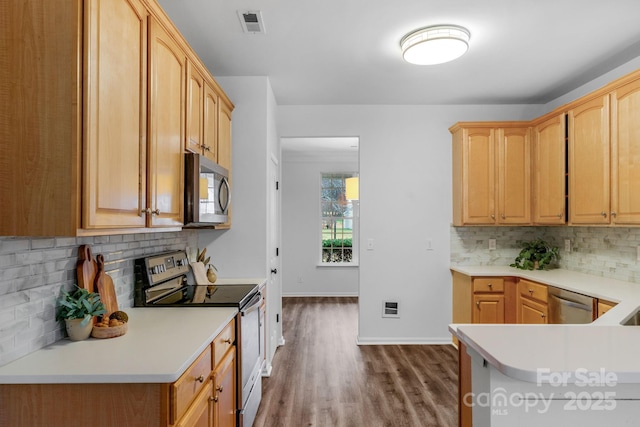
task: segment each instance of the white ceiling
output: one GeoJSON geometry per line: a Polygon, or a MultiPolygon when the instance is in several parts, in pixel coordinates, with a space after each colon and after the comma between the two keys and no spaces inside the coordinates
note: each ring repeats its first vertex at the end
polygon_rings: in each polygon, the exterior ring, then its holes
{"type": "Polygon", "coordinates": [[[472,104],[545,103],[640,55],[640,0],[323,0],[158,0],[215,76],[268,76],[279,105],[387,104],[472,104]],[[467,26],[471,33],[470,49],[466,55],[451,63],[429,66],[410,65],[401,59],[399,41],[409,31],[425,26],[445,23],[467,26]],[[258,35],[243,33],[237,10],[260,10],[267,33],[258,35]]]}

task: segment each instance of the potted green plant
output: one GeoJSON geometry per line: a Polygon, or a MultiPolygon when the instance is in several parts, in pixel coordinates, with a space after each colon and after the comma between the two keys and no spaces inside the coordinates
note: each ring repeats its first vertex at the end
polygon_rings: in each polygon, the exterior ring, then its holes
{"type": "Polygon", "coordinates": [[[90,292],[86,289],[77,287],[73,292],[63,291],[61,296],[58,301],[58,310],[56,316],[56,320],[65,320],[66,329],[70,339],[75,341],[85,339],[90,336],[93,326],[93,317],[106,313],[105,307],[101,301],[99,293],[90,292]]]}
{"type": "Polygon", "coordinates": [[[522,248],[514,263],[510,264],[511,267],[527,270],[541,270],[548,269],[552,262],[556,261],[559,257],[558,248],[550,246],[547,242],[541,239],[535,239],[535,240],[523,243],[522,248]]]}

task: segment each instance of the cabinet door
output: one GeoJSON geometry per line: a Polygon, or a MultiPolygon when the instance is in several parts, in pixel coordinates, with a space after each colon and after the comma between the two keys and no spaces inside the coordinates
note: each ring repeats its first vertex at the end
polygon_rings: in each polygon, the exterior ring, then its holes
{"type": "Polygon", "coordinates": [[[214,408],[213,403],[213,390],[212,381],[207,381],[206,385],[184,415],[174,427],[213,427],[213,412],[214,408]]]}
{"type": "Polygon", "coordinates": [[[214,373],[214,427],[236,427],[236,381],[235,377],[236,365],[236,356],[235,347],[231,347],[225,357],[216,367],[214,373]]]}
{"type": "Polygon", "coordinates": [[[611,132],[612,142],[611,164],[612,170],[611,195],[612,210],[611,215],[611,221],[616,224],[626,224],[635,225],[640,224],[640,199],[639,195],[640,185],[640,80],[636,80],[617,89],[611,94],[612,110],[611,132]]]}
{"type": "Polygon", "coordinates": [[[497,130],[498,160],[498,215],[497,222],[501,224],[529,224],[531,220],[531,188],[530,171],[531,155],[530,132],[529,128],[506,128],[497,130]]]}
{"type": "Polygon", "coordinates": [[[490,294],[484,295],[475,294],[474,297],[474,303],[473,322],[478,323],[499,324],[504,323],[505,303],[504,294],[494,295],[490,294]]]}
{"type": "Polygon", "coordinates": [[[181,226],[183,222],[183,154],[182,150],[185,133],[185,101],[186,55],[164,29],[156,21],[151,20],[150,80],[151,84],[150,136],[148,153],[149,161],[149,195],[146,208],[150,209],[148,227],[172,227],[181,226]]]}
{"type": "Polygon", "coordinates": [[[565,115],[560,114],[539,124],[533,128],[533,163],[532,167],[533,175],[533,223],[538,224],[565,224],[566,190],[566,172],[565,115]]]}
{"type": "Polygon", "coordinates": [[[462,131],[462,150],[463,162],[462,179],[463,183],[462,198],[463,222],[467,224],[495,224],[495,151],[494,130],[489,128],[469,128],[462,131]]]}
{"type": "Polygon", "coordinates": [[[544,324],[548,323],[548,310],[546,304],[540,303],[527,298],[519,298],[518,317],[518,323],[525,324],[544,324]]]}
{"type": "Polygon", "coordinates": [[[571,224],[608,224],[610,208],[609,199],[610,178],[609,127],[609,99],[608,95],[584,103],[574,108],[568,112],[569,126],[568,136],[569,140],[569,220],[571,224]]]}
{"type": "Polygon", "coordinates": [[[145,227],[145,216],[142,212],[146,203],[146,171],[145,154],[147,115],[147,11],[139,0],[116,0],[108,1],[90,0],[85,3],[86,40],[84,54],[84,70],[86,77],[84,99],[84,149],[82,227],[87,229],[100,228],[145,227]]]}
{"type": "Polygon", "coordinates": [[[205,81],[204,92],[204,112],[203,135],[203,154],[209,159],[214,162],[218,162],[218,95],[209,83],[205,81]]]}
{"type": "Polygon", "coordinates": [[[194,67],[192,63],[188,62],[187,97],[187,127],[186,132],[187,136],[186,140],[185,149],[198,154],[202,152],[203,144],[203,118],[204,96],[204,79],[201,73],[194,67]]]}

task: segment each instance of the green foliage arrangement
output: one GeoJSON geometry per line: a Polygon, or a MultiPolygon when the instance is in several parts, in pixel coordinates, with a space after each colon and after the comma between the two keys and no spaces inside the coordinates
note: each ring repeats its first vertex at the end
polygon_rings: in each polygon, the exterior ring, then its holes
{"type": "Polygon", "coordinates": [[[352,239],[327,239],[322,241],[322,246],[326,248],[329,247],[339,248],[344,247],[352,247],[352,239]]]}
{"type": "Polygon", "coordinates": [[[103,315],[106,311],[98,293],[90,292],[86,289],[77,287],[73,292],[62,291],[62,295],[58,301],[58,310],[56,316],[56,320],[69,319],[83,319],[80,325],[84,326],[90,321],[93,316],[103,315]]]}
{"type": "Polygon", "coordinates": [[[558,247],[551,247],[548,243],[541,239],[536,239],[529,242],[524,242],[522,249],[516,258],[514,263],[510,264],[510,266],[525,270],[532,270],[536,269],[541,270],[548,269],[552,262],[556,261],[559,256],[558,247]]]}

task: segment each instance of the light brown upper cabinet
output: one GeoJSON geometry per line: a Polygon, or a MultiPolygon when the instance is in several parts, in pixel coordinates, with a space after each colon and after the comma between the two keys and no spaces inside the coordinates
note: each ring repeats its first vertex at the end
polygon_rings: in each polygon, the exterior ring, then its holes
{"type": "Polygon", "coordinates": [[[82,197],[83,215],[82,227],[87,229],[121,227],[145,227],[146,189],[147,80],[143,77],[147,75],[147,32],[148,12],[140,2],[119,0],[106,2],[97,0],[85,1],[86,42],[83,54],[86,79],[84,98],[84,128],[82,197]]]}
{"type": "Polygon", "coordinates": [[[531,219],[530,208],[530,167],[531,149],[529,128],[518,121],[507,124],[497,123],[459,123],[450,128],[453,136],[453,225],[529,224],[531,219]]]}
{"type": "MultiPolygon", "coordinates": [[[[4,25],[0,26],[2,45],[7,47],[0,62],[0,81],[9,82],[6,102],[0,103],[0,149],[13,155],[0,157],[0,236],[71,236],[141,232],[157,230],[179,230],[182,225],[183,195],[183,155],[186,138],[187,56],[197,65],[206,89],[200,101],[204,107],[207,82],[217,91],[213,109],[218,113],[221,98],[232,110],[232,105],[156,2],[140,0],[73,0],[62,2],[24,0],[8,3],[3,9],[4,25]]],[[[200,111],[197,116],[203,119],[191,136],[207,144],[207,122],[200,111]]]]}
{"type": "MultiPolygon", "coordinates": [[[[226,158],[219,159],[219,141],[229,146],[222,147],[222,152],[230,154],[230,138],[220,141],[218,133],[226,131],[218,127],[220,122],[224,126],[230,119],[232,107],[228,109],[225,116],[219,117],[222,115],[220,97],[213,83],[201,73],[192,62],[188,60],[187,107],[187,137],[185,141],[185,150],[205,156],[210,160],[217,163],[221,160],[225,162],[226,158]]],[[[230,169],[227,165],[223,167],[230,169]]]]}
{"type": "Polygon", "coordinates": [[[533,194],[533,224],[564,224],[566,220],[565,208],[566,204],[566,144],[565,113],[554,115],[534,124],[532,132],[533,140],[533,160],[532,164],[533,194]]]}
{"type": "Polygon", "coordinates": [[[636,225],[640,224],[640,80],[635,80],[618,88],[611,93],[611,222],[617,224],[636,225]]]}
{"type": "Polygon", "coordinates": [[[498,224],[527,224],[531,222],[531,182],[530,178],[531,162],[531,154],[530,131],[529,127],[519,127],[515,128],[497,128],[498,162],[498,224]]]}
{"type": "Polygon", "coordinates": [[[185,102],[186,56],[184,52],[168,33],[155,20],[151,20],[151,67],[150,71],[151,93],[149,148],[149,188],[147,212],[151,226],[181,226],[183,221],[183,144],[185,133],[185,102]]]}
{"type": "Polygon", "coordinates": [[[231,134],[232,116],[233,105],[220,97],[218,111],[218,131],[217,135],[218,139],[218,146],[217,163],[228,170],[231,171],[231,140],[232,138],[231,134]]]}
{"type": "Polygon", "coordinates": [[[187,65],[188,70],[187,87],[187,133],[185,149],[197,153],[201,153],[204,143],[203,139],[204,99],[204,77],[190,60],[187,65]]]}
{"type": "Polygon", "coordinates": [[[568,111],[568,131],[569,215],[569,223],[574,224],[609,224],[610,202],[609,192],[610,186],[609,95],[604,95],[586,101],[575,106],[568,111]]]}

